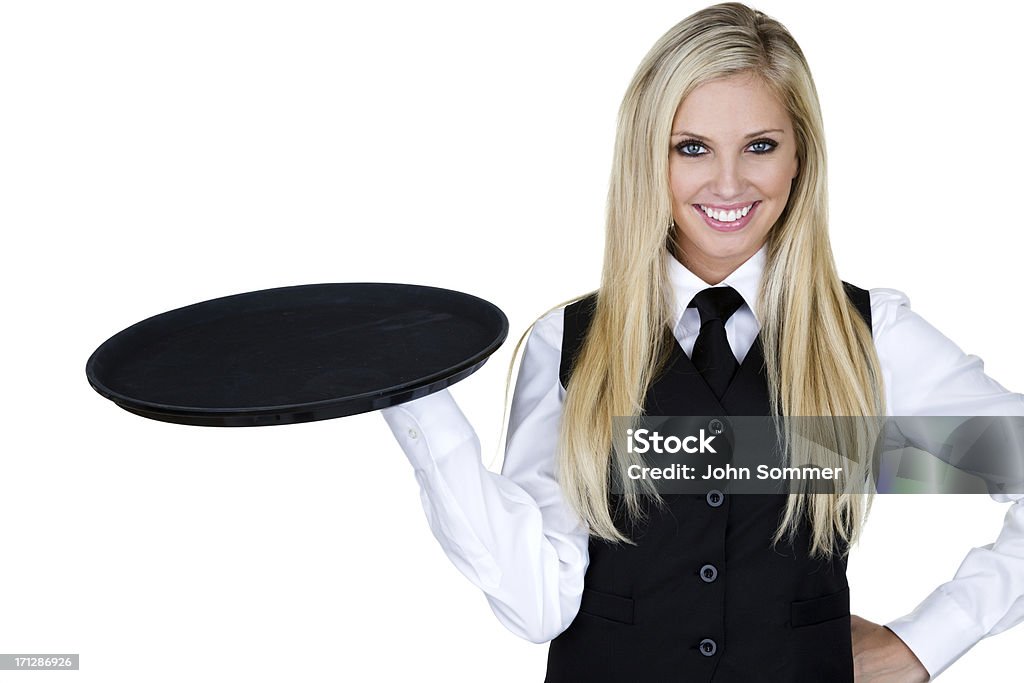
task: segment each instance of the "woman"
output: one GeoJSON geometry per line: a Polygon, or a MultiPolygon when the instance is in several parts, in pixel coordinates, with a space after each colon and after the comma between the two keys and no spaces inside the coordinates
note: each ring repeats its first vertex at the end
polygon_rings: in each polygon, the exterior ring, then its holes
{"type": "MultiPolygon", "coordinates": [[[[505,463],[500,477],[482,468],[476,435],[446,391],[383,412],[416,470],[431,527],[452,560],[486,595],[501,623],[531,642],[550,642],[547,681],[698,680],[733,681],[855,680],[923,681],[938,674],[978,640],[1021,621],[1009,608],[1020,595],[1024,559],[1006,550],[1021,541],[1024,507],[1015,503],[999,543],[970,557],[956,578],[935,592],[914,613],[883,627],[850,615],[845,556],[858,536],[869,498],[852,486],[867,470],[837,482],[829,495],[743,496],[711,491],[706,495],[652,496],[649,484],[628,481],[624,496],[610,495],[610,477],[629,463],[611,447],[611,417],[635,415],[761,415],[854,416],[960,414],[1024,415],[1024,397],[1008,392],[983,374],[981,367],[909,310],[905,296],[892,290],[862,290],[839,280],[827,236],[825,145],[815,86],[800,48],[781,24],[737,2],[696,12],[665,34],[641,63],[621,106],[608,208],[604,270],[599,292],[547,313],[535,323],[528,339],[512,405],[505,463]]],[[[844,447],[859,448],[858,436],[838,436],[844,447]]]]}

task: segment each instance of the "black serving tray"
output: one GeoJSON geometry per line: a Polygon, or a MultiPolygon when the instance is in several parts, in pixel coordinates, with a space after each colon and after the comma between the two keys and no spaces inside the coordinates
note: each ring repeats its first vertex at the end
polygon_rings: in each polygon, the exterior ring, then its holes
{"type": "Polygon", "coordinates": [[[347,416],[392,406],[442,390],[475,372],[506,339],[509,321],[498,307],[478,297],[446,289],[406,284],[380,283],[333,283],[276,288],[223,297],[180,308],[143,320],[108,339],[91,355],[86,366],[87,379],[96,391],[131,413],[162,421],[201,426],[257,426],[306,422],[347,416]]]}

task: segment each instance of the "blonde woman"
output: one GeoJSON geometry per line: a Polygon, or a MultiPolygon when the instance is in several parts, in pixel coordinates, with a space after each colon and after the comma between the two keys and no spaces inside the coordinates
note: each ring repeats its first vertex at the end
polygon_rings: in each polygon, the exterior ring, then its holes
{"type": "MultiPolygon", "coordinates": [[[[1022,598],[1024,507],[1015,502],[998,543],[972,553],[953,580],[936,590],[913,613],[883,626],[850,615],[845,558],[861,529],[870,497],[854,485],[871,477],[866,468],[848,476],[825,495],[731,495],[716,489],[701,495],[654,495],[649,485],[628,479],[622,496],[611,491],[612,474],[628,467],[627,456],[611,448],[612,417],[642,415],[867,416],[949,414],[1024,415],[1024,397],[1001,388],[969,357],[909,309],[906,297],[891,289],[864,290],[843,282],[836,271],[827,232],[825,142],[815,85],[800,48],[782,24],[737,2],[698,11],[671,29],[655,44],[637,71],[621,105],[608,207],[604,265],[600,290],[541,316],[529,333],[513,398],[502,474],[484,469],[476,436],[447,391],[383,411],[416,472],[430,526],[456,567],[485,592],[495,614],[511,631],[535,643],[550,642],[546,681],[924,681],[939,674],[982,637],[1007,629],[1024,617],[1010,608],[1022,598]]],[[[841,447],[860,448],[864,436],[837,434],[841,447]]]]}

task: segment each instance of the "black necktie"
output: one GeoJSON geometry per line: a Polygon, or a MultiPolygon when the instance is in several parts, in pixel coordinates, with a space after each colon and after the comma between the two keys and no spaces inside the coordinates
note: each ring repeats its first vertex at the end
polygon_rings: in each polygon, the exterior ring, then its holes
{"type": "Polygon", "coordinates": [[[721,400],[738,367],[738,363],[730,347],[725,329],[726,320],[745,302],[740,294],[730,286],[708,288],[698,293],[687,307],[696,307],[701,317],[701,327],[691,355],[691,360],[717,397],[721,400]]]}

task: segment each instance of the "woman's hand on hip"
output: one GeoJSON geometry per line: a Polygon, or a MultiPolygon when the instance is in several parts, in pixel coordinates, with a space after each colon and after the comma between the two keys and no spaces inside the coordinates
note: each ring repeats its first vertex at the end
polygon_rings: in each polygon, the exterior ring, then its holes
{"type": "Polygon", "coordinates": [[[871,622],[856,615],[851,615],[851,630],[853,650],[855,681],[859,683],[924,683],[930,679],[928,672],[910,649],[895,633],[881,625],[871,622]]]}

